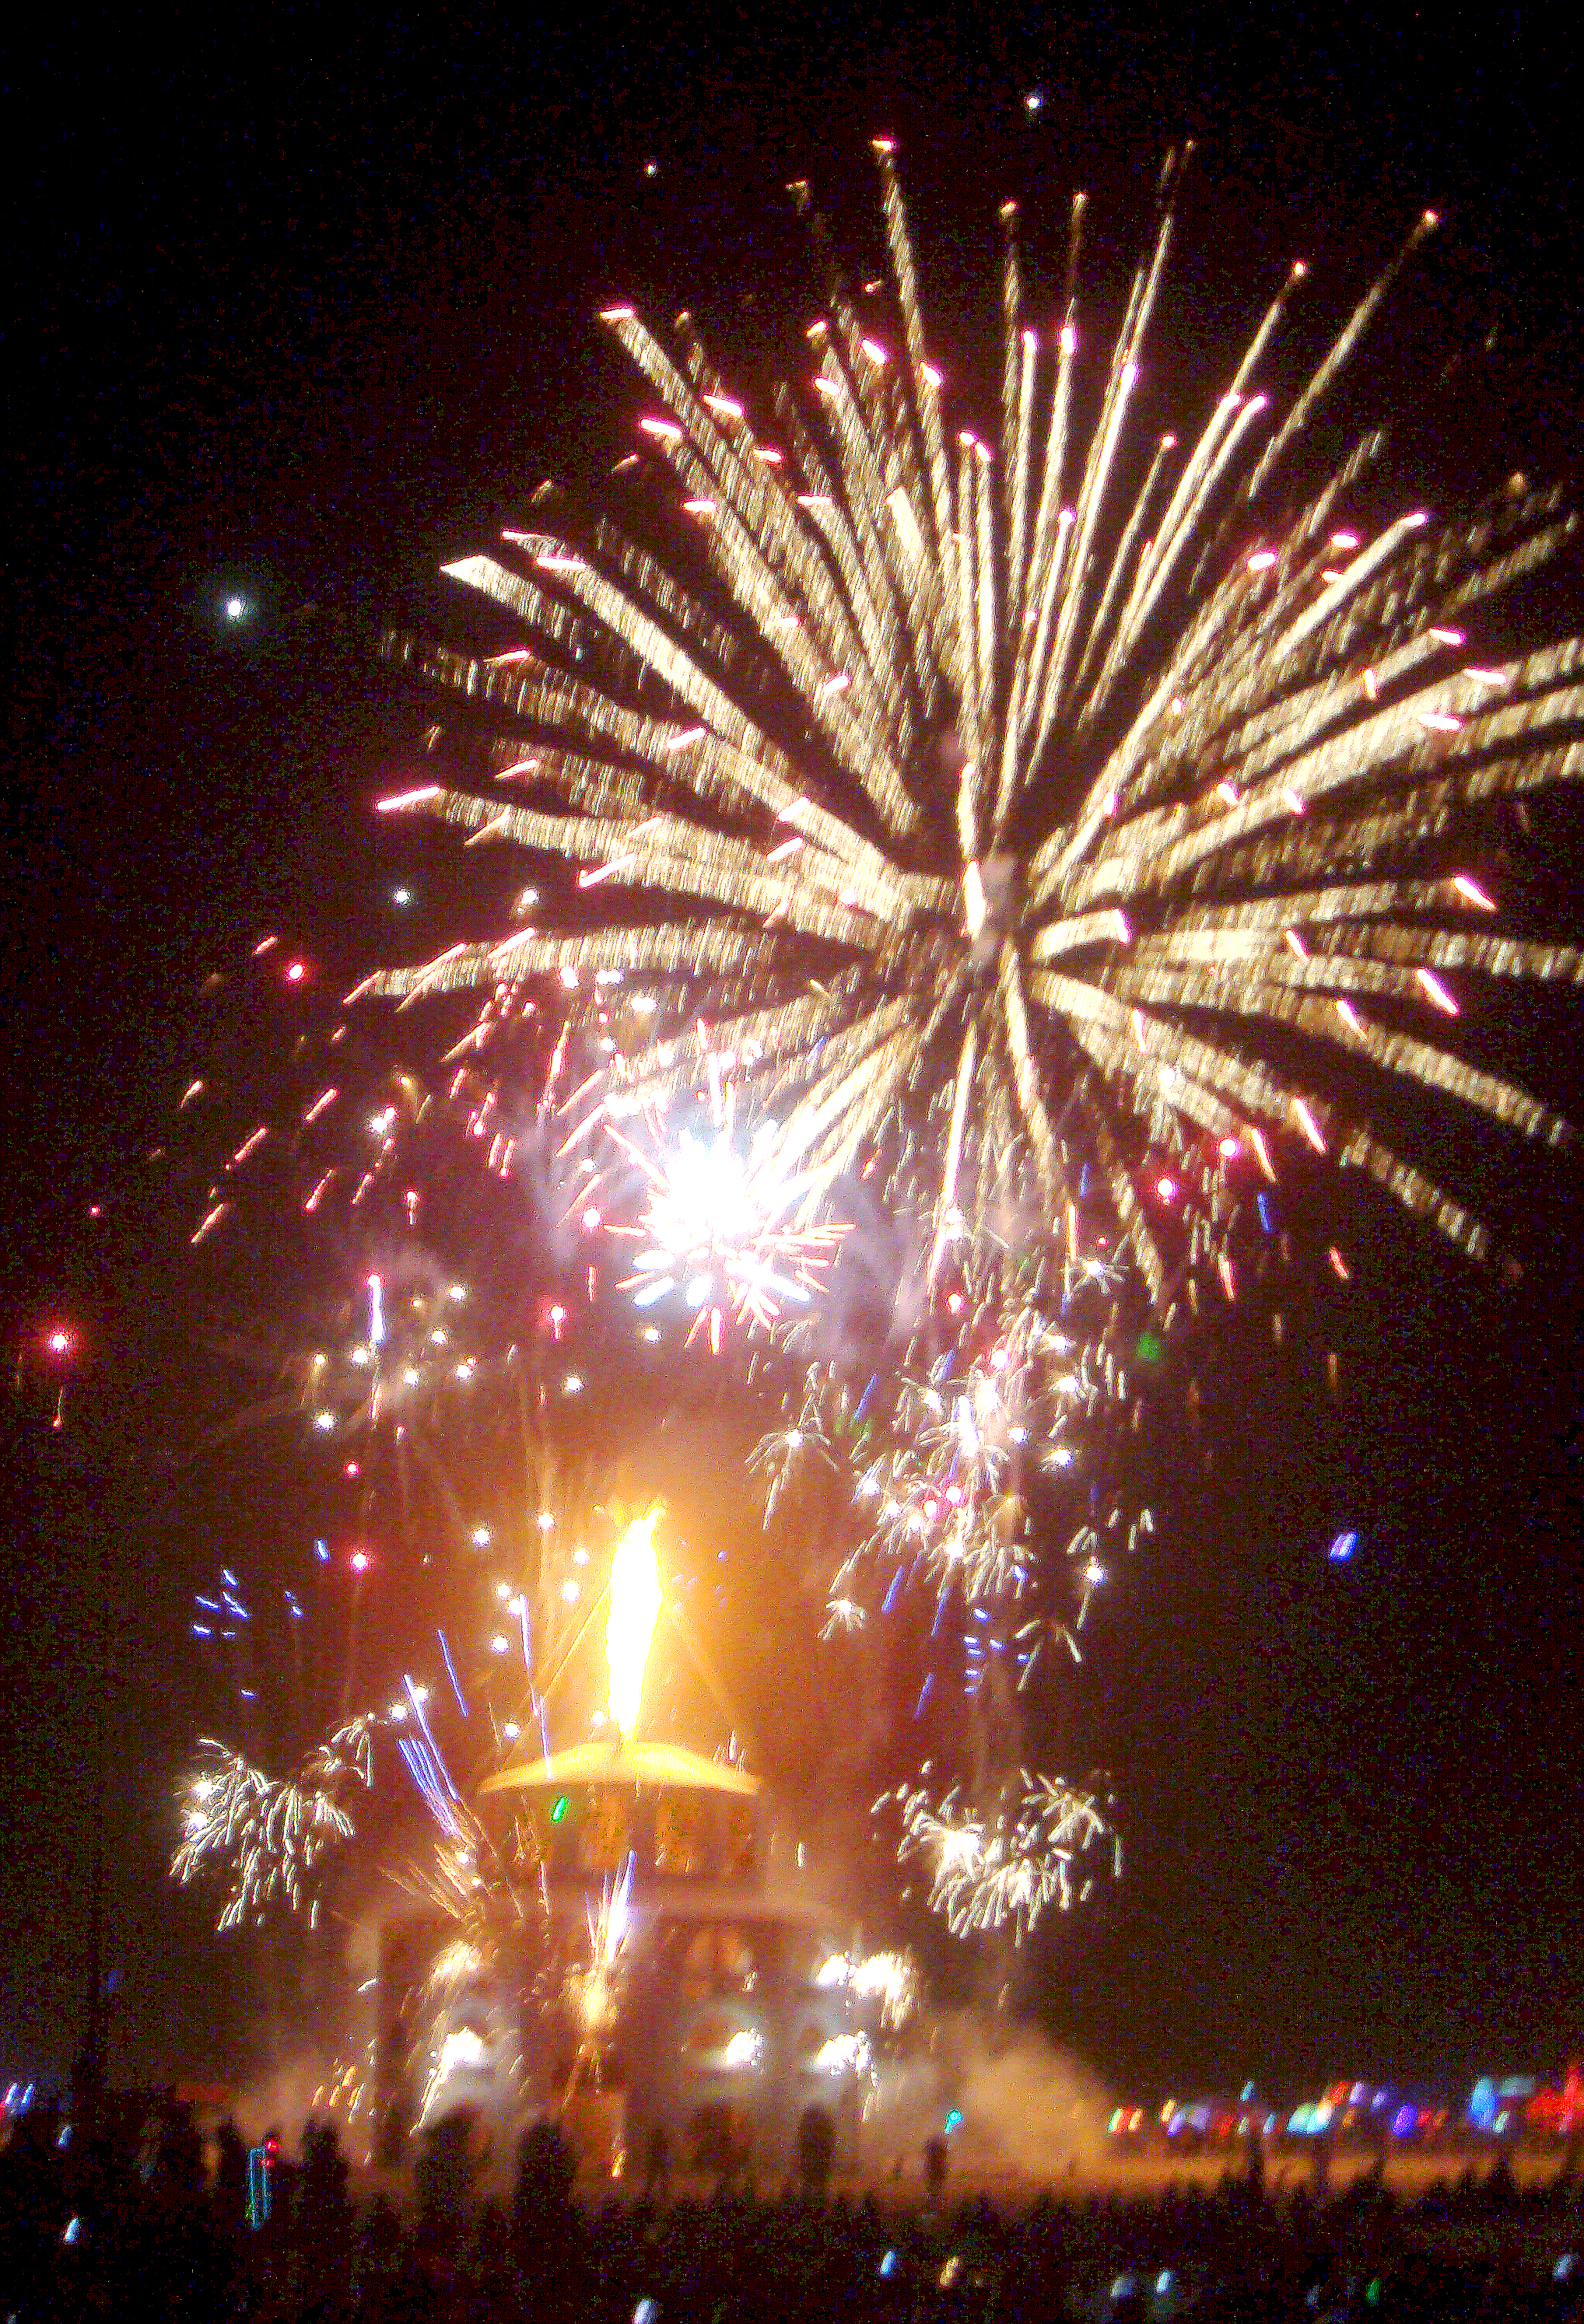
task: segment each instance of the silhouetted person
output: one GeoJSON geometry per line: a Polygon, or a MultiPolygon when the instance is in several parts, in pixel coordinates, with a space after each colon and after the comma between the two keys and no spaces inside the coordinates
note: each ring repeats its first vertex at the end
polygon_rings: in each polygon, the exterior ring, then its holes
{"type": "Polygon", "coordinates": [[[218,2131],[213,2205],[217,2223],[228,2233],[238,2233],[246,2223],[248,2195],[248,2163],[246,2145],[234,2121],[227,2116],[218,2131]]]}
{"type": "Polygon", "coordinates": [[[426,2127],[415,2173],[421,2231],[430,2244],[447,2255],[453,2254],[465,2230],[477,2170],[471,2115],[459,2108],[426,2127]]]}
{"type": "Polygon", "coordinates": [[[823,2107],[810,2105],[803,2112],[797,2126],[795,2150],[796,2174],[800,2188],[807,2195],[822,2198],[829,2190],[834,2154],[834,2129],[829,2114],[823,2107]]]}

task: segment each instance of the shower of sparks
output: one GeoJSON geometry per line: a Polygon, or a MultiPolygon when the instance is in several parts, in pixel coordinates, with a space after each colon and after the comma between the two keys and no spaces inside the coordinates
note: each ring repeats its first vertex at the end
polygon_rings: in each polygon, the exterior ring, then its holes
{"type": "Polygon", "coordinates": [[[568,1968],[563,1979],[560,2003],[579,2037],[579,2061],[589,2064],[597,2075],[600,2060],[616,2030],[626,1965],[625,1948],[631,1930],[630,1903],[634,1861],[630,1858],[620,1878],[605,1880],[598,1906],[587,1912],[588,1950],[587,1961],[568,1968]]]}
{"type": "Polygon", "coordinates": [[[879,2033],[898,2033],[918,2011],[922,1996],[918,1963],[911,1951],[885,1949],[865,1955],[833,1954],[820,1965],[815,1980],[820,1987],[842,1987],[855,2002],[866,2005],[879,2001],[879,2033]]]}
{"type": "Polygon", "coordinates": [[[318,1923],[318,1877],[329,1852],[351,1838],[356,1827],[349,1803],[371,1784],[373,1738],[377,1721],[366,1714],[344,1725],[310,1754],[295,1778],[273,1778],[230,1748],[206,1738],[200,1747],[205,1758],[183,1795],[182,1834],[170,1869],[182,1884],[217,1877],[225,1886],[218,1925],[222,1930],[264,1921],[274,1906],[296,1913],[307,1907],[310,1924],[318,1923]]]}
{"type": "Polygon", "coordinates": [[[860,313],[812,218],[829,286],[808,381],[778,389],[770,441],[683,315],[667,344],[625,304],[602,318],[653,397],[635,470],[673,497],[691,552],[668,565],[603,515],[584,521],[549,486],[498,546],[446,568],[515,624],[510,650],[481,659],[389,636],[386,652],[496,720],[487,765],[456,761],[379,803],[578,870],[522,903],[531,925],[369,981],[393,997],[482,989],[487,1011],[540,978],[588,1029],[622,978],[625,1066],[658,1093],[678,1084],[678,1037],[700,1010],[774,1092],[777,1169],[811,1177],[807,1211],[843,1172],[873,1167],[932,1219],[935,1245],[1031,1204],[1076,1255],[1105,1231],[1130,1245],[1152,1300],[1167,1309],[1183,1270],[1221,1267],[1242,1182],[1300,1147],[1362,1170],[1469,1252],[1488,1249],[1488,1230],[1360,1109],[1405,1082],[1555,1146],[1570,1133],[1542,1102],[1458,1047],[1459,1013],[1483,1011],[1508,980],[1584,980],[1584,948],[1495,933],[1483,837],[1492,810],[1584,772],[1582,643],[1546,627],[1532,583],[1574,529],[1556,493],[1520,480],[1470,520],[1442,522],[1408,503],[1379,521],[1385,435],[1370,433],[1297,511],[1299,452],[1388,289],[1437,223],[1428,212],[1288,404],[1273,398],[1267,357],[1306,270],[1295,263],[1198,427],[1141,447],[1134,412],[1173,230],[1177,158],[1163,170],[1157,220],[1112,346],[1086,337],[1076,295],[1082,198],[1074,201],[1062,322],[1044,334],[1025,320],[1015,204],[1005,205],[999,424],[982,433],[931,359],[892,147],[877,143],[890,280],[860,313]],[[680,576],[701,556],[711,576],[702,594],[680,576]]]}
{"type": "Polygon", "coordinates": [[[1108,1558],[1131,1552],[1153,1527],[1152,1513],[1135,1501],[1137,1464],[1127,1442],[1137,1411],[1137,1384],[1120,1351],[1120,1274],[1069,1264],[1049,1287],[1025,1272],[1005,1281],[994,1270],[977,1271],[958,1295],[949,1350],[931,1362],[911,1354],[895,1376],[869,1384],[859,1417],[834,1370],[815,1365],[807,1373],[797,1416],[762,1439],[750,1462],[765,1480],[766,1523],[801,1471],[811,1466],[848,1478],[860,1535],[831,1577],[823,1636],[854,1633],[915,1586],[959,1605],[971,1620],[962,1641],[963,1683],[971,1698],[984,1683],[990,1658],[1004,1655],[1016,1691],[1024,1689],[1045,1642],[1060,1639],[1074,1660],[1092,1596],[1107,1582],[1108,1558]]]}
{"type": "MultiPolygon", "coordinates": [[[[1018,1774],[1023,1697],[1049,1648],[1063,1670],[1083,1660],[1082,1633],[1093,1598],[1153,1526],[1139,1497],[1142,1466],[1135,1441],[1143,1389],[1124,1353],[1148,1306],[1125,1268],[1070,1261],[1060,1267],[974,1266],[920,1323],[913,1345],[896,1371],[873,1377],[855,1401],[832,1369],[811,1366],[795,1417],[762,1442],[754,1459],[766,1481],[767,1514],[790,1495],[780,1526],[789,1540],[811,1531],[799,1476],[809,1466],[849,1496],[857,1534],[829,1585],[823,1637],[876,1630],[889,1651],[923,1657],[910,1732],[939,1737],[938,1756],[883,1801],[902,1808],[899,1864],[928,1863],[930,1902],[960,1939],[1006,1929],[1019,1943],[1047,1909],[1084,1900],[1094,1885],[1087,1854],[1108,1832],[1102,1802],[1060,1781],[1018,1774]],[[935,1770],[968,1758],[980,1772],[968,1793],[935,1770]],[[930,1361],[931,1334],[944,1331],[948,1351],[930,1361]]],[[[843,1531],[812,1520],[815,1538],[843,1531]]]]}
{"type": "Polygon", "coordinates": [[[983,1812],[956,1787],[936,1799],[926,1788],[902,1788],[877,1804],[900,1808],[902,1823],[899,1860],[921,1862],[929,1877],[928,1902],[958,1937],[1010,1927],[1020,1944],[1051,1906],[1063,1910],[1088,1896],[1098,1874],[1090,1866],[1091,1850],[1103,1850],[1114,1876],[1120,1872],[1120,1845],[1109,1832],[1101,1800],[1057,1778],[1022,1772],[983,1812]]]}

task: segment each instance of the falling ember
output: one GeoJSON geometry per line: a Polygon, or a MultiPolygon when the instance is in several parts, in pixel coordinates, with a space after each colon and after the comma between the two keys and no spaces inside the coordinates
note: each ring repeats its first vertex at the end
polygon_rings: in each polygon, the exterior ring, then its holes
{"type": "Polygon", "coordinates": [[[624,1741],[631,1738],[640,1714],[644,1673],[662,1603],[662,1589],[653,1536],[661,1513],[658,1504],[629,1525],[616,1552],[611,1569],[606,1646],[608,1679],[608,1711],[624,1741]]]}
{"type": "Polygon", "coordinates": [[[1326,1141],[1311,1108],[1303,1099],[1295,1097],[1292,1102],[1292,1110],[1306,1139],[1317,1154],[1324,1155],[1327,1150],[1326,1141]]]}
{"type": "Polygon", "coordinates": [[[1442,980],[1430,968],[1421,965],[1414,971],[1419,982],[1432,1004],[1445,1014],[1455,1017],[1459,1014],[1459,1005],[1442,980]]]}

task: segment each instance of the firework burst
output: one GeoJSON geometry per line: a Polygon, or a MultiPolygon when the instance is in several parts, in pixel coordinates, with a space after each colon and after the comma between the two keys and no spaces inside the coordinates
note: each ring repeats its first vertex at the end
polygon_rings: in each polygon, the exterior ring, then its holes
{"type": "Polygon", "coordinates": [[[1064,1910],[1088,1896],[1100,1865],[1108,1860],[1112,1874],[1120,1872],[1120,1844],[1107,1828],[1106,1803],[1094,1791],[1074,1787],[1060,1778],[1021,1772],[983,1812],[956,1786],[939,1798],[925,1786],[903,1787],[876,1805],[901,1811],[900,1862],[920,1861],[929,1877],[929,1903],[958,1936],[1009,1928],[1020,1944],[1051,1908],[1064,1910]]]}
{"type": "Polygon", "coordinates": [[[205,1738],[203,1764],[186,1788],[181,1812],[182,1837],[171,1860],[171,1872],[183,1886],[203,1878],[220,1877],[226,1889],[218,1925],[223,1930],[264,1920],[274,1907],[299,1913],[306,1904],[311,1925],[319,1914],[318,1885],[328,1854],[351,1839],[356,1828],[350,1804],[373,1781],[373,1739],[378,1721],[366,1714],[345,1724],[310,1753],[294,1778],[273,1777],[227,1746],[205,1738]]]}
{"type": "MultiPolygon", "coordinates": [[[[641,1311],[675,1298],[692,1314],[689,1341],[707,1330],[712,1351],[718,1354],[727,1320],[767,1332],[786,1312],[808,1307],[848,1228],[838,1223],[794,1224],[791,1216],[816,1184],[811,1174],[786,1173],[773,1120],[763,1120],[744,1144],[736,1129],[734,1085],[722,1084],[712,1051],[709,1056],[713,1112],[709,1128],[674,1130],[652,1107],[641,1108],[646,1135],[640,1143],[616,1117],[636,1110],[599,1102],[606,1137],[639,1181],[640,1213],[635,1226],[612,1225],[611,1231],[634,1242],[630,1274],[618,1286],[641,1311]]],[[[585,1135],[586,1121],[573,1130],[569,1144],[585,1135]]],[[[614,1174],[607,1172],[594,1183],[601,1190],[614,1174]]]]}
{"type": "Polygon", "coordinates": [[[845,1480],[859,1532],[831,1578],[825,1635],[862,1629],[873,1607],[887,1611],[915,1585],[936,1597],[939,1612],[954,1597],[989,1634],[967,1634],[969,1692],[983,1683],[985,1653],[1007,1654],[1024,1688],[1046,1641],[1061,1639],[1075,1660],[1090,1600],[1107,1576],[1106,1558],[1152,1528],[1151,1512],[1135,1499],[1137,1462],[1128,1444],[1138,1412],[1138,1386],[1120,1351],[1124,1335],[1116,1272],[1069,1263],[1051,1285],[1029,1270],[980,1269],[947,1305],[948,1348],[931,1358],[926,1342],[939,1321],[931,1312],[895,1376],[875,1374],[856,1401],[832,1367],[811,1366],[795,1417],[763,1437],[751,1461],[764,1480],[766,1524],[800,1477],[813,1470],[845,1480]]]}
{"type": "Polygon", "coordinates": [[[1496,934],[1477,849],[1485,811],[1579,773],[1582,645],[1568,635],[1488,646],[1573,527],[1554,494],[1519,484],[1469,522],[1440,522],[1411,504],[1376,524],[1386,438],[1371,433],[1293,516],[1282,518],[1302,443],[1401,265],[1435,227],[1429,214],[1284,407],[1261,383],[1304,268],[1293,267],[1199,426],[1141,450],[1131,419],[1173,233],[1174,162],[1113,345],[1087,339],[1076,296],[1080,200],[1074,205],[1064,320],[1046,337],[1026,324],[1014,205],[1006,206],[1000,427],[976,431],[931,359],[892,150],[878,144],[890,279],[861,309],[832,263],[810,381],[776,392],[774,438],[755,425],[685,316],[668,346],[625,306],[603,318],[653,396],[639,466],[665,478],[710,573],[699,590],[602,517],[582,524],[545,492],[533,523],[447,569],[519,625],[510,650],[482,660],[389,639],[389,656],[483,706],[498,722],[480,787],[448,774],[382,800],[579,870],[521,930],[371,981],[394,996],[559,978],[572,1006],[614,973],[639,982],[647,1012],[631,1057],[663,1089],[679,1076],[677,1032],[701,1009],[774,1093],[780,1168],[824,1186],[875,1158],[932,1220],[935,1247],[1033,1203],[1074,1254],[1095,1247],[1100,1221],[1131,1246],[1152,1299],[1166,1307],[1183,1272],[1217,1264],[1230,1294],[1229,1240],[1242,1190],[1278,1167],[1283,1141],[1359,1167],[1470,1252],[1488,1248],[1487,1229],[1361,1111],[1407,1082],[1552,1145],[1570,1134],[1549,1108],[1458,1047],[1457,1018],[1511,979],[1580,980],[1584,952],[1496,934]]]}

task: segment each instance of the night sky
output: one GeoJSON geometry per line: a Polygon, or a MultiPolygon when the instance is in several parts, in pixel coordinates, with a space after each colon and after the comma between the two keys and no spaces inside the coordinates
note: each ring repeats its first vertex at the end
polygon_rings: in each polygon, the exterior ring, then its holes
{"type": "MultiPolygon", "coordinates": [[[[74,2048],[85,1919],[90,1607],[105,1608],[111,1687],[109,1928],[118,2076],[229,2067],[246,2007],[200,1905],[165,1885],[174,1788],[196,1716],[181,1630],[199,1536],[269,1519],[270,1493],[181,1457],[203,1423],[184,1235],[148,1190],[145,1162],[191,1069],[201,981],[259,927],[283,927],[326,962],[396,955],[389,883],[424,843],[372,828],[368,803],[417,724],[364,644],[386,614],[438,632],[451,619],[436,567],[486,539],[546,472],[598,480],[621,446],[635,399],[592,315],[614,293],[668,313],[685,301],[755,376],[795,359],[812,282],[782,188],[806,174],[857,247],[876,241],[866,138],[897,135],[937,336],[990,341],[996,204],[1016,192],[1051,249],[1072,186],[1092,196],[1089,296],[1101,307],[1135,254],[1163,147],[1186,131],[1201,141],[1154,359],[1180,364],[1189,409],[1294,254],[1310,259],[1323,314],[1355,294],[1427,202],[1447,213],[1445,241],[1383,350],[1427,492],[1451,491],[1491,456],[1577,484],[1581,326],[1577,279],[1579,73],[1549,11],[1366,17],[1313,46],[1277,12],[1182,29],[1146,12],[987,31],[973,12],[748,14],[711,39],[685,12],[571,32],[518,14],[488,31],[374,28],[344,50],[310,17],[204,18],[166,49],[97,23],[56,32],[8,92],[32,154],[13,295],[12,558],[15,678],[6,799],[9,1158],[0,1299],[22,1385],[4,1404],[5,1748],[0,1798],[0,2077],[60,2072],[74,2048]],[[58,1313],[85,1333],[69,1428],[54,1433],[38,1333],[58,1313]],[[218,607],[232,588],[258,607],[246,640],[227,637],[218,607]]],[[[1088,1711],[1119,1782],[1128,1871],[1116,1906],[1042,1945],[1028,1988],[1047,2023],[1120,2086],[1304,2084],[1355,2071],[1459,2086],[1477,2070],[1552,2066],[1584,2037],[1584,1734],[1577,1664],[1584,1480],[1577,1167],[1473,1148],[1466,1166],[1524,1262],[1517,1283],[1458,1263],[1378,1210],[1356,1225],[1357,1283],[1277,1349],[1232,1345],[1209,1395],[1214,1470],[1185,1478],[1095,1641],[1088,1711]],[[1318,1350],[1339,1349],[1344,1393],[1328,1404],[1318,1350]],[[1347,1566],[1325,1555],[1342,1527],[1361,1535],[1347,1566]]],[[[1543,996],[1488,1036],[1543,1094],[1584,1111],[1578,1014],[1543,996]]],[[[1577,934],[1584,911],[1577,816],[1537,817],[1533,908],[1577,934]]]]}

